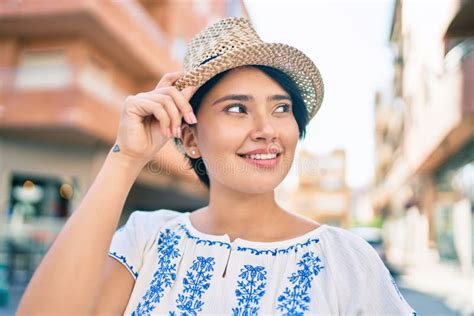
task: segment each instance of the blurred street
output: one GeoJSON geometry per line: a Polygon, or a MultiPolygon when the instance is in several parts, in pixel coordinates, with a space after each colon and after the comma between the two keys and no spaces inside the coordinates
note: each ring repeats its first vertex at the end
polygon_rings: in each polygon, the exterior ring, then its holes
{"type": "Polygon", "coordinates": [[[452,316],[463,315],[446,306],[446,305],[443,301],[443,299],[429,294],[419,292],[415,290],[403,288],[399,288],[408,303],[417,311],[419,315],[447,316],[452,316]]]}
{"type": "Polygon", "coordinates": [[[422,315],[458,315],[469,316],[474,315],[474,306],[473,295],[474,279],[461,274],[459,270],[452,266],[436,264],[434,265],[427,264],[420,265],[416,268],[407,269],[404,274],[395,279],[406,300],[412,304],[412,307],[422,315]]]}

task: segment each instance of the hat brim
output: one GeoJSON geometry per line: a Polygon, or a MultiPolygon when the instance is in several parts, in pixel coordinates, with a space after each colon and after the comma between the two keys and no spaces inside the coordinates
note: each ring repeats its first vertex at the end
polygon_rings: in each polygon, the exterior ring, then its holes
{"type": "Polygon", "coordinates": [[[193,69],[177,80],[173,85],[179,90],[181,90],[188,86],[200,87],[211,78],[220,73],[230,69],[246,65],[262,65],[276,68],[288,74],[294,81],[299,88],[308,111],[309,121],[315,116],[321,105],[324,94],[324,88],[322,79],[318,69],[312,60],[299,50],[291,46],[280,43],[270,43],[263,42],[244,46],[228,51],[193,69]]]}

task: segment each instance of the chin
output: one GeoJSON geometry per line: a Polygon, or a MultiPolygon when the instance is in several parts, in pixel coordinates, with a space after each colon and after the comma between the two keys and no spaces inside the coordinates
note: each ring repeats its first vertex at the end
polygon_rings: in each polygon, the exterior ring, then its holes
{"type": "Polygon", "coordinates": [[[234,187],[233,189],[236,191],[241,192],[247,194],[266,194],[272,192],[273,192],[276,187],[269,187],[255,186],[251,187],[247,186],[244,186],[240,187],[234,187]]]}
{"type": "Polygon", "coordinates": [[[241,176],[237,176],[227,182],[234,190],[251,194],[261,194],[270,192],[274,191],[277,186],[282,182],[283,178],[281,177],[265,175],[259,175],[244,177],[242,174],[241,176]]]}

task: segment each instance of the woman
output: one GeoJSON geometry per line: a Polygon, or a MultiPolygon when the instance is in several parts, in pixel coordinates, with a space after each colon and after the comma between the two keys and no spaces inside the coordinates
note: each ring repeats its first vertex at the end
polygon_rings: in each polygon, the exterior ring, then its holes
{"type": "Polygon", "coordinates": [[[402,297],[388,271],[370,245],[360,238],[342,229],[319,224],[283,209],[275,202],[274,189],[286,176],[293,161],[297,141],[304,136],[306,123],[316,114],[322,101],[323,85],[317,68],[302,52],[286,45],[261,42],[246,18],[232,18],[222,20],[205,29],[190,42],[185,60],[185,72],[166,74],[154,90],[127,98],[121,120],[116,143],[83,201],[68,221],[31,280],[19,307],[18,314],[100,314],[237,315],[278,314],[290,315],[319,314],[411,315],[416,314],[402,297]],[[152,212],[134,211],[125,225],[114,233],[126,195],[143,166],[173,137],[200,179],[210,189],[209,205],[189,213],[163,209],[152,212]]]}

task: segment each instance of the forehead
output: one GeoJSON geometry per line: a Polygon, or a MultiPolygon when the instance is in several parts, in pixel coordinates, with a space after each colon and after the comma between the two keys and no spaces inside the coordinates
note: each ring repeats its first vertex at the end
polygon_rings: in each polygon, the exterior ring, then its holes
{"type": "Polygon", "coordinates": [[[223,93],[240,93],[251,94],[257,96],[260,94],[267,96],[268,94],[275,93],[286,94],[285,90],[281,87],[279,83],[264,72],[257,68],[249,66],[243,66],[245,67],[240,67],[229,70],[216,84],[209,92],[208,96],[212,95],[216,96],[217,94],[221,95],[223,93]]]}

